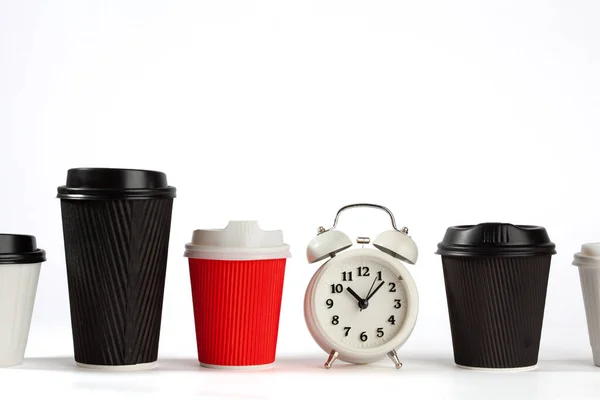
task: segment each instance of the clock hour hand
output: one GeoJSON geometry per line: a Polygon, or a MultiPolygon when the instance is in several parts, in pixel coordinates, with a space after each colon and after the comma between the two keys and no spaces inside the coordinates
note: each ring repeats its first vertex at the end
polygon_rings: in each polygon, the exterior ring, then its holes
{"type": "Polygon", "coordinates": [[[347,287],[347,289],[346,289],[359,303],[363,300],[351,287],[347,287]]]}
{"type": "Polygon", "coordinates": [[[383,280],[373,291],[373,292],[368,295],[366,299],[366,301],[370,300],[373,296],[385,283],[383,280]]]}
{"type": "Polygon", "coordinates": [[[364,299],[361,298],[351,287],[347,287],[346,289],[358,302],[358,304],[360,311],[367,308],[368,306],[368,301],[364,299]]]}

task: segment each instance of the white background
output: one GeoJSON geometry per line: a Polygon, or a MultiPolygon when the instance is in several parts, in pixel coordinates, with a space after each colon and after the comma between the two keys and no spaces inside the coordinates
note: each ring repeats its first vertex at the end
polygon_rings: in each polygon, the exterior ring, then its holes
{"type": "MultiPolygon", "coordinates": [[[[73,397],[201,395],[217,398],[361,397],[504,398],[592,398],[600,395],[600,371],[592,365],[577,270],[569,264],[582,243],[600,240],[598,181],[600,85],[600,4],[596,1],[479,1],[315,0],[121,1],[0,1],[0,231],[35,234],[49,261],[43,265],[25,365],[0,372],[2,390],[73,397]],[[159,369],[147,373],[101,374],[76,370],[73,360],[59,200],[54,198],[70,167],[101,166],[155,169],[166,172],[171,184],[177,187],[164,306],[159,369]],[[304,249],[319,225],[331,225],[338,207],[357,201],[381,203],[392,209],[400,225],[408,226],[421,251],[419,263],[411,269],[420,291],[421,307],[416,329],[400,353],[406,367],[395,372],[389,360],[375,366],[357,367],[340,364],[329,372],[320,368],[325,358],[304,327],[302,303],[305,288],[316,267],[306,264],[304,249]],[[552,264],[538,372],[517,374],[489,374],[458,370],[454,366],[440,258],[433,254],[448,225],[496,221],[544,225],[558,248],[552,264]],[[266,229],[282,229],[293,253],[286,272],[277,367],[269,372],[237,373],[208,371],[197,367],[188,270],[182,251],[194,228],[221,228],[231,219],[256,219],[266,229]]],[[[376,234],[390,226],[383,212],[358,210],[344,214],[339,227],[352,236],[376,234]]]]}

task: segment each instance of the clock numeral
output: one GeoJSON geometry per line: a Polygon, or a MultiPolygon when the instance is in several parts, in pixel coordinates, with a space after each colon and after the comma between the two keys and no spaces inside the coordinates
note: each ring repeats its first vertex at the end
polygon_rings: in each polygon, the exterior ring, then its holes
{"type": "Polygon", "coordinates": [[[366,277],[370,276],[370,272],[369,267],[365,266],[359,266],[357,269],[358,276],[365,277],[366,277]]]}
{"type": "Polygon", "coordinates": [[[347,337],[351,329],[351,327],[344,327],[345,333],[345,337],[347,337]]]}
{"type": "Polygon", "coordinates": [[[382,281],[382,273],[383,272],[379,271],[377,273],[377,279],[378,281],[382,281]]]}
{"type": "Polygon", "coordinates": [[[381,327],[377,329],[377,337],[380,338],[384,336],[384,334],[383,327],[382,329],[381,327]]]}
{"type": "Polygon", "coordinates": [[[365,331],[363,331],[360,335],[360,339],[362,342],[366,342],[368,340],[368,336],[367,336],[365,331]]]}
{"type": "Polygon", "coordinates": [[[330,309],[334,306],[334,303],[332,299],[327,299],[326,302],[327,308],[330,309]]]}
{"type": "Polygon", "coordinates": [[[396,292],[396,284],[392,282],[389,283],[390,288],[389,292],[396,292]]]}
{"type": "Polygon", "coordinates": [[[330,322],[334,325],[338,325],[339,323],[339,317],[338,315],[334,315],[332,319],[332,322],[330,322]]]}
{"type": "Polygon", "coordinates": [[[343,286],[340,284],[332,284],[331,287],[332,294],[341,293],[342,293],[343,290],[343,286]]]}
{"type": "Polygon", "coordinates": [[[352,276],[352,272],[342,272],[343,280],[344,281],[353,281],[352,276]]]}
{"type": "Polygon", "coordinates": [[[393,325],[395,325],[396,321],[393,315],[389,317],[388,322],[389,322],[393,325]]]}
{"type": "Polygon", "coordinates": [[[395,299],[396,305],[395,303],[394,308],[399,309],[400,309],[402,305],[401,303],[401,299],[395,299]]]}

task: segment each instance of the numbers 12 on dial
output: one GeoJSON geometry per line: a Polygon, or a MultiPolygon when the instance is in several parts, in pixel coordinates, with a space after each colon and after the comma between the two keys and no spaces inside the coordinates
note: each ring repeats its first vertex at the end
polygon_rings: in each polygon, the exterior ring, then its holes
{"type": "Polygon", "coordinates": [[[394,268],[367,258],[358,263],[351,263],[328,269],[320,279],[317,288],[315,311],[318,320],[325,333],[337,342],[353,348],[365,348],[374,347],[384,344],[398,333],[405,317],[405,309],[408,301],[402,279],[394,268]]]}

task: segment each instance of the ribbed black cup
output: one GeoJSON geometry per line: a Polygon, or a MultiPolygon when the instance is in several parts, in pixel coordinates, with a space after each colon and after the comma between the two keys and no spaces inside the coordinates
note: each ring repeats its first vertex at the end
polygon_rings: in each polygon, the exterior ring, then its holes
{"type": "MultiPolygon", "coordinates": [[[[174,190],[165,195],[165,187],[155,191],[144,187],[124,188],[117,183],[128,180],[122,178],[112,185],[110,180],[104,183],[108,188],[86,188],[85,194],[81,193],[86,184],[87,171],[96,182],[108,170],[111,177],[117,172],[126,175],[131,171],[138,175],[147,171],[127,170],[85,169],[84,177],[77,188],[63,187],[59,188],[61,203],[75,358],[79,364],[102,366],[122,366],[152,363],[157,360],[167,259],[174,190]]],[[[81,177],[81,170],[69,170],[74,171],[81,177]]],[[[159,174],[148,170],[147,174],[159,174]]]]}
{"type": "Polygon", "coordinates": [[[539,227],[504,224],[482,224],[480,225],[449,228],[443,242],[438,245],[438,253],[442,255],[442,259],[455,362],[460,366],[480,368],[518,368],[531,367],[537,365],[551,258],[554,253],[554,244],[550,242],[544,229],[539,227]]]}
{"type": "Polygon", "coordinates": [[[500,258],[496,257],[474,259],[451,257],[442,257],[443,267],[455,360],[456,364],[463,366],[486,368],[517,368],[537,365],[551,256],[535,256],[531,257],[500,258]]]}

